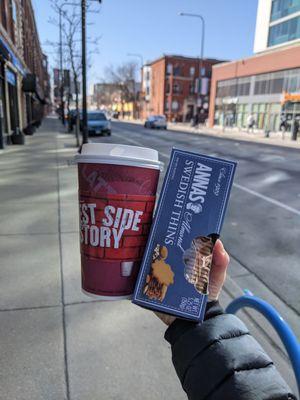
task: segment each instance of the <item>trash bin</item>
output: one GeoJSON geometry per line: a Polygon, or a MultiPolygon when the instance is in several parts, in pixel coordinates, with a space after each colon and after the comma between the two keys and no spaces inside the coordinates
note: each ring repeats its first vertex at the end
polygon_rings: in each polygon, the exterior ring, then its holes
{"type": "Polygon", "coordinates": [[[25,143],[25,135],[21,132],[20,132],[19,128],[16,128],[16,130],[11,136],[11,140],[12,144],[17,145],[24,145],[25,143]]]}

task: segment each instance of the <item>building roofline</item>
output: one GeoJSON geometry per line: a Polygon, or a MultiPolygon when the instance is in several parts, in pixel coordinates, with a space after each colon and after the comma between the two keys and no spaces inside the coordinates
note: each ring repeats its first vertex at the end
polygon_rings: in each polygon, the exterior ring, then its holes
{"type": "MultiPolygon", "coordinates": [[[[196,60],[200,61],[201,59],[200,57],[196,57],[188,56],[173,54],[163,54],[162,56],[152,61],[147,63],[146,65],[150,66],[157,62],[167,58],[176,58],[186,60],[196,60]]],[[[214,58],[208,58],[204,57],[203,60],[206,61],[214,61],[222,63],[227,62],[227,60],[222,60],[214,58]]]]}
{"type": "Polygon", "coordinates": [[[270,54],[284,51],[294,47],[298,45],[299,47],[299,42],[298,42],[291,45],[281,46],[280,48],[276,47],[277,48],[270,48],[264,51],[257,54],[253,54],[253,55],[242,58],[237,59],[235,60],[224,62],[219,63],[212,66],[213,68],[217,68],[222,67],[226,65],[234,64],[240,62],[246,61],[252,59],[262,57],[270,54]]]}

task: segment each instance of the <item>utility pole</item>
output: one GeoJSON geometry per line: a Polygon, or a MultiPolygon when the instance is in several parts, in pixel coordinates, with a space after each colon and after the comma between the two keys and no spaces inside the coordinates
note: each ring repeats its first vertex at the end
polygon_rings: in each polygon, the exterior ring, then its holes
{"type": "Polygon", "coordinates": [[[63,48],[62,41],[62,7],[60,7],[59,10],[59,25],[60,45],[60,93],[60,102],[61,112],[62,124],[65,125],[65,120],[64,101],[64,86],[63,67],[63,53],[62,46],[63,48]]]}
{"type": "MultiPolygon", "coordinates": [[[[86,0],[81,0],[81,4],[82,26],[82,110],[83,114],[82,127],[82,135],[83,137],[82,144],[88,143],[88,137],[87,114],[87,81],[86,76],[87,78],[86,71],[86,0]]],[[[102,0],[92,0],[101,4],[102,0]]]]}
{"type": "Polygon", "coordinates": [[[82,106],[83,118],[82,122],[83,138],[82,142],[83,144],[88,143],[88,138],[87,115],[87,95],[86,68],[86,0],[81,0],[82,25],[82,91],[83,95],[82,100],[82,106]]]}

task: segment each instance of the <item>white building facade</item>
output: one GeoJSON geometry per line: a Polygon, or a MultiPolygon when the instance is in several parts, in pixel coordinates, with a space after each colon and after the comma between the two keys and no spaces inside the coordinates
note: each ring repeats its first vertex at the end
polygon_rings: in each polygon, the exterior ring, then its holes
{"type": "Polygon", "coordinates": [[[268,50],[272,50],[285,45],[290,45],[294,43],[300,43],[300,0],[259,0],[257,14],[254,48],[254,53],[259,53],[268,50]]]}

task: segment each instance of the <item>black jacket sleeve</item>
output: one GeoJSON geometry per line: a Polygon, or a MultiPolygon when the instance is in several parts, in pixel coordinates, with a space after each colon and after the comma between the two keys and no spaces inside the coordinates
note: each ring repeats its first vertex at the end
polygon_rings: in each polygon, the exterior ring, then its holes
{"type": "Polygon", "coordinates": [[[176,319],[165,332],[165,339],[171,344],[172,352],[172,360],[181,383],[190,400],[273,400],[296,399],[283,379],[276,369],[272,361],[258,343],[250,334],[243,322],[233,315],[224,313],[218,302],[210,302],[207,307],[205,320],[202,324],[176,319]]]}

